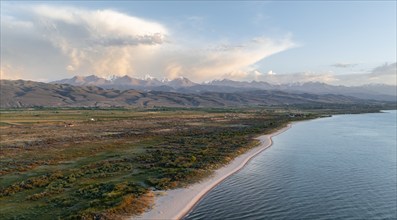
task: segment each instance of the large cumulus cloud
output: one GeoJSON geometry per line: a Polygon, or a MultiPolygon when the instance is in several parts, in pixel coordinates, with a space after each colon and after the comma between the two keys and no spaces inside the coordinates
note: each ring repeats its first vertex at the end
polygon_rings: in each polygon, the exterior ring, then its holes
{"type": "Polygon", "coordinates": [[[234,74],[239,71],[247,71],[257,62],[273,54],[286,50],[295,46],[291,38],[287,36],[281,39],[271,39],[263,36],[259,36],[243,42],[197,42],[193,39],[185,39],[188,45],[177,41],[179,33],[174,33],[166,25],[159,22],[137,17],[114,10],[90,10],[72,7],[43,5],[38,5],[19,7],[3,4],[1,16],[1,78],[48,79],[52,80],[67,77],[67,74],[78,75],[96,74],[101,76],[114,75],[128,75],[138,77],[150,74],[159,77],[167,77],[172,78],[183,75],[197,81],[208,80],[228,74],[234,74]]]}

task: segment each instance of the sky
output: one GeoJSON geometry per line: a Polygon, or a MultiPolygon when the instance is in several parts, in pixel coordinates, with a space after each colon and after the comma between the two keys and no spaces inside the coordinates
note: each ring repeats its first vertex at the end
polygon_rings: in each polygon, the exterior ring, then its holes
{"type": "Polygon", "coordinates": [[[186,77],[196,82],[202,82],[219,79],[228,79],[244,81],[258,80],[276,84],[315,81],[338,85],[354,85],[382,83],[396,85],[396,55],[397,1],[195,1],[28,1],[1,1],[1,79],[23,79],[47,82],[80,75],[84,76],[93,74],[104,77],[128,75],[132,77],[142,78],[149,74],[160,79],[167,78],[186,77]]]}

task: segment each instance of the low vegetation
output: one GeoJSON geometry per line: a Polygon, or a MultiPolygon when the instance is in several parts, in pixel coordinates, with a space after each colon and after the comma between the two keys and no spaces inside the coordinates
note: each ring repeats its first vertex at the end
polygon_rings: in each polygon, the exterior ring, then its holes
{"type": "MultiPolygon", "coordinates": [[[[252,138],[258,135],[271,132],[294,120],[308,119],[339,112],[358,112],[357,108],[306,110],[302,111],[294,108],[252,108],[232,109],[177,109],[167,108],[145,109],[28,109],[0,110],[0,219],[117,219],[143,212],[153,203],[153,191],[162,190],[185,186],[208,176],[215,169],[227,163],[236,156],[259,144],[252,138]]],[[[376,111],[375,107],[358,111],[376,111]]]]}

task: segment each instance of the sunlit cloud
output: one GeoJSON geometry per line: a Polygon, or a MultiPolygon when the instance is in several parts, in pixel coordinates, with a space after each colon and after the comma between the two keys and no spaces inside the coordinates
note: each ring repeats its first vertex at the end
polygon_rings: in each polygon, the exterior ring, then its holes
{"type": "MultiPolygon", "coordinates": [[[[2,79],[17,75],[23,78],[42,78],[57,79],[56,75],[82,75],[95,74],[100,76],[119,75],[129,75],[135,77],[140,77],[149,74],[159,77],[174,78],[180,76],[184,76],[196,81],[209,80],[252,69],[252,65],[269,56],[290,49],[296,45],[289,36],[279,39],[272,39],[261,35],[245,42],[224,43],[208,42],[196,42],[191,38],[188,45],[178,42],[178,33],[174,33],[165,25],[158,22],[136,17],[113,10],[91,10],[61,6],[38,5],[25,7],[19,11],[25,16],[1,15],[2,59],[2,79]]],[[[19,10],[15,7],[14,12],[19,10]]]]}
{"type": "Polygon", "coordinates": [[[178,72],[174,73],[175,67],[171,75],[188,76],[195,80],[202,81],[211,79],[222,78],[233,75],[239,75],[239,72],[244,71],[251,68],[252,65],[265,58],[274,54],[291,48],[295,46],[295,45],[289,37],[279,40],[274,40],[263,37],[259,38],[255,38],[248,42],[244,42],[240,44],[235,44],[223,45],[217,48],[203,49],[187,49],[180,51],[178,55],[172,60],[173,66],[178,66],[178,72]]]}
{"type": "Polygon", "coordinates": [[[112,10],[86,10],[69,7],[56,7],[42,5],[23,8],[27,20],[19,20],[15,17],[2,15],[1,23],[2,27],[2,66],[9,66],[2,68],[2,77],[7,77],[14,74],[14,70],[23,68],[27,77],[38,72],[44,75],[69,72],[73,74],[95,74],[102,75],[111,73],[116,74],[134,74],[134,61],[139,62],[146,56],[150,56],[153,50],[157,50],[158,46],[165,43],[168,31],[164,26],[158,23],[134,17],[112,10]],[[32,47],[39,44],[40,48],[32,47]],[[32,60],[37,61],[32,64],[32,60]]]}

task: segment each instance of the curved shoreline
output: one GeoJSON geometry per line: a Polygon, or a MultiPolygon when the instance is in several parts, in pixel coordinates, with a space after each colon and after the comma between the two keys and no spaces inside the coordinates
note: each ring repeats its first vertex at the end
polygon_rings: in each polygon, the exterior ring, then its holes
{"type": "Polygon", "coordinates": [[[260,136],[255,138],[261,141],[260,145],[235,158],[235,159],[225,166],[217,170],[215,170],[213,175],[200,182],[196,183],[185,188],[182,188],[164,191],[160,191],[163,195],[156,196],[154,205],[151,209],[141,215],[133,217],[129,219],[176,219],[174,220],[180,219],[187,215],[204,196],[216,186],[227,178],[240,170],[251,160],[256,156],[271,146],[273,142],[271,138],[278,135],[291,128],[291,122],[284,127],[270,134],[260,136]]]}

